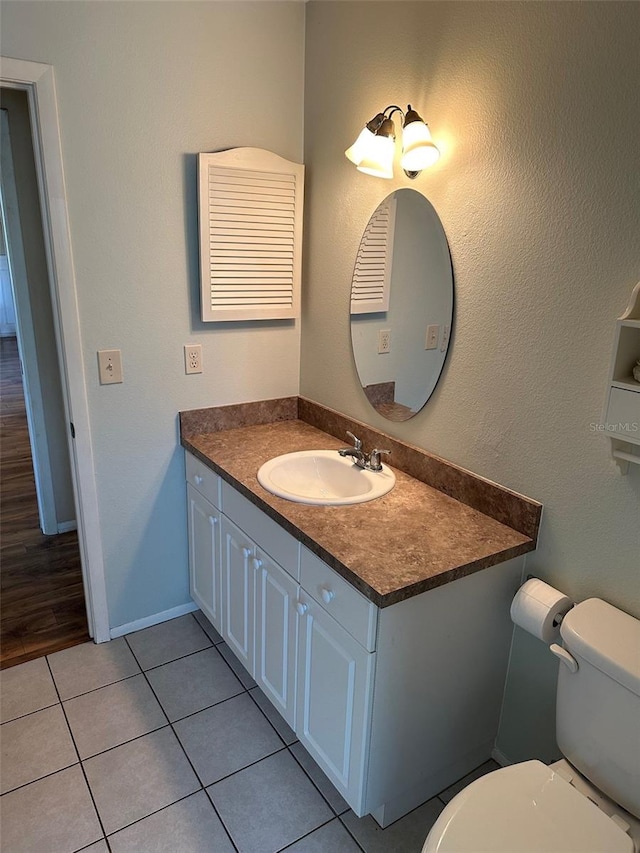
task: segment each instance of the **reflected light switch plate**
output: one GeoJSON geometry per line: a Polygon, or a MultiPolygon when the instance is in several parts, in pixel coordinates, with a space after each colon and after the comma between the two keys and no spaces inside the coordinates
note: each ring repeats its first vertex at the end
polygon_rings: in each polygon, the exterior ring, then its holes
{"type": "Polygon", "coordinates": [[[123,382],[123,378],[121,356],[121,350],[103,350],[98,352],[98,360],[100,384],[114,384],[123,382]]]}

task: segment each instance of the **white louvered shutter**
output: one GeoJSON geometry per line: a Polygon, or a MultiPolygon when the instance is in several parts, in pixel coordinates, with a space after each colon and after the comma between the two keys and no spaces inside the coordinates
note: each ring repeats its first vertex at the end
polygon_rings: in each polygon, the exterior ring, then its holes
{"type": "Polygon", "coordinates": [[[217,321],[287,319],[300,317],[300,301],[304,166],[284,159],[268,151],[252,148],[240,148],[213,154],[199,154],[199,196],[202,321],[217,321]]]}
{"type": "Polygon", "coordinates": [[[395,224],[396,200],[394,195],[386,199],[377,207],[366,226],[357,254],[351,290],[351,314],[361,314],[387,311],[389,307],[394,232],[395,224]]]}

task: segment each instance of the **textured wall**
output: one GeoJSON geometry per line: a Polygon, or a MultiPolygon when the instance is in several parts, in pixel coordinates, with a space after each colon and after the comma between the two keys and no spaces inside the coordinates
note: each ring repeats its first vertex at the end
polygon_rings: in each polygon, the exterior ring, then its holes
{"type": "MultiPolygon", "coordinates": [[[[601,418],[615,323],[640,275],[640,145],[639,55],[640,5],[636,3],[402,3],[311,3],[307,7],[305,119],[305,160],[308,166],[305,300],[303,317],[301,393],[352,415],[545,503],[539,550],[527,560],[527,569],[579,599],[598,595],[640,617],[640,467],[623,478],[610,459],[605,440],[589,428],[601,418]],[[457,298],[452,350],[440,384],[424,411],[406,424],[390,424],[369,408],[357,380],[350,353],[348,303],[352,267],[362,230],[379,201],[395,187],[411,185],[425,193],[438,211],[451,246],[457,298]],[[364,122],[389,103],[410,103],[427,119],[443,157],[413,183],[400,174],[391,182],[362,175],[342,155],[364,122]]],[[[553,713],[556,664],[539,642],[516,631],[498,746],[512,758],[554,754],[553,713]]]]}
{"type": "Polygon", "coordinates": [[[188,602],[187,555],[183,456],[177,444],[178,410],[298,393],[299,323],[203,325],[200,321],[196,194],[196,153],[238,146],[264,147],[292,160],[302,160],[304,7],[293,3],[116,2],[3,2],[1,54],[54,65],[97,478],[111,626],[117,626],[188,602]],[[125,380],[123,385],[98,386],[96,349],[121,348],[125,380]],[[201,342],[205,372],[200,376],[184,376],[183,344],[201,342]]]}

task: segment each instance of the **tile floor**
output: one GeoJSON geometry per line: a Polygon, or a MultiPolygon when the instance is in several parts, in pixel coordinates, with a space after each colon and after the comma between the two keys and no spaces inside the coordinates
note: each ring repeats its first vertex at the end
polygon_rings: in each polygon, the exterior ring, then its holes
{"type": "Polygon", "coordinates": [[[3,853],[164,853],[274,853],[285,850],[302,853],[419,853],[426,835],[446,802],[472,779],[498,766],[490,762],[383,831],[370,817],[358,819],[258,689],[199,611],[101,645],[86,643],[3,671],[0,675],[1,740],[0,803],[3,853]]]}

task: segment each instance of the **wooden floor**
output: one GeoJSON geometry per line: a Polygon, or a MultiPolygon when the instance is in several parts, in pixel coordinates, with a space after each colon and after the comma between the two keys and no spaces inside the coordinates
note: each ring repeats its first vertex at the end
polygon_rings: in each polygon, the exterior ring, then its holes
{"type": "Polygon", "coordinates": [[[19,360],[15,338],[0,338],[0,668],[8,667],[88,640],[86,615],[77,534],[72,532],[46,537],[40,531],[34,478],[19,360]]]}

